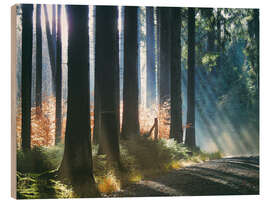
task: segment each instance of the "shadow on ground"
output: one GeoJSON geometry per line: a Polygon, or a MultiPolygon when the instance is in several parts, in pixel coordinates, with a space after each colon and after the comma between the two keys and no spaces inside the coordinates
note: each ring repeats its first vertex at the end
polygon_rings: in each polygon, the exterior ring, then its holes
{"type": "Polygon", "coordinates": [[[231,158],[226,158],[215,160],[173,171],[161,177],[148,180],[143,180],[138,183],[129,185],[121,191],[113,194],[112,196],[129,196],[133,197],[150,196],[189,196],[222,195],[252,195],[259,194],[259,157],[235,157],[231,158]]]}

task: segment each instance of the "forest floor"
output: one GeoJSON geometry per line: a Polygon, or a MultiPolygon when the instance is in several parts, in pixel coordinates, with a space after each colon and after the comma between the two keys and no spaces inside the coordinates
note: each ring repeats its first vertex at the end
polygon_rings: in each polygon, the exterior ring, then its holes
{"type": "Polygon", "coordinates": [[[160,177],[151,179],[146,179],[128,185],[121,190],[106,196],[109,197],[125,197],[160,196],[192,196],[215,195],[246,195],[259,194],[259,156],[250,156],[248,157],[235,157],[213,160],[172,171],[160,177]]]}

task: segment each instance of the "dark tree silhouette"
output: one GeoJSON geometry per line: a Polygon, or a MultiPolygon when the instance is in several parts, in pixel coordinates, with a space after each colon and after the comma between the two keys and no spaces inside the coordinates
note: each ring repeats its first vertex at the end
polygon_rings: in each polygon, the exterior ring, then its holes
{"type": "Polygon", "coordinates": [[[181,32],[181,8],[172,8],[172,19],[171,17],[172,24],[171,24],[173,32],[171,32],[171,54],[172,52],[171,59],[171,114],[170,133],[170,137],[173,138],[179,142],[183,142],[182,119],[182,109],[181,86],[181,38],[180,40],[181,32]]]}
{"type": "Polygon", "coordinates": [[[140,104],[142,103],[141,92],[141,76],[140,78],[141,72],[141,68],[140,70],[141,64],[141,51],[140,46],[141,48],[141,42],[143,39],[142,27],[143,27],[142,23],[143,21],[140,16],[142,15],[142,12],[140,7],[138,7],[137,24],[137,33],[138,40],[137,38],[138,44],[138,50],[137,55],[138,59],[137,59],[138,79],[138,103],[140,104]]]}
{"type": "Polygon", "coordinates": [[[92,171],[92,155],[90,133],[90,111],[89,78],[89,44],[88,21],[88,6],[73,6],[67,6],[68,24],[68,95],[67,118],[65,141],[65,146],[63,158],[59,171],[61,176],[69,179],[74,186],[75,191],[82,197],[94,196],[98,194],[92,171]]]}
{"type": "Polygon", "coordinates": [[[137,57],[138,52],[137,35],[137,7],[131,7],[127,6],[125,9],[124,35],[124,70],[123,105],[123,113],[122,130],[122,134],[125,139],[131,136],[138,135],[139,133],[139,127],[138,104],[138,80],[137,57]]]}
{"type": "Polygon", "coordinates": [[[56,66],[56,5],[52,5],[52,36],[53,44],[53,48],[55,52],[54,51],[55,56],[54,59],[55,61],[54,62],[56,66]]]}
{"type": "Polygon", "coordinates": [[[147,58],[147,88],[146,92],[147,96],[146,101],[147,107],[149,107],[153,104],[155,103],[156,91],[156,80],[155,61],[155,41],[154,22],[154,8],[152,7],[146,7],[146,32],[147,58]]]}
{"type": "Polygon", "coordinates": [[[96,67],[97,75],[102,77],[96,78],[96,83],[99,88],[98,94],[100,98],[100,133],[98,137],[98,141],[100,149],[100,153],[106,153],[110,157],[119,163],[119,117],[119,58],[118,51],[119,47],[118,34],[118,22],[117,24],[118,12],[117,7],[111,6],[96,6],[96,39],[95,50],[96,58],[96,67]]]}
{"type": "Polygon", "coordinates": [[[210,52],[214,52],[215,50],[215,19],[213,11],[213,8],[203,8],[202,11],[203,16],[206,18],[206,22],[208,26],[207,39],[207,51],[210,52]]]}
{"type": "Polygon", "coordinates": [[[188,147],[193,148],[196,146],[195,137],[195,76],[194,78],[195,72],[195,8],[188,8],[188,72],[187,93],[187,125],[190,124],[192,126],[186,129],[186,134],[185,143],[188,147]]]}
{"type": "MultiPolygon", "coordinates": [[[[158,8],[155,9],[156,19],[156,55],[157,71],[157,76],[156,80],[157,84],[157,93],[159,96],[160,90],[160,9],[158,8]]],[[[160,104],[160,97],[158,97],[158,104],[160,104]]],[[[158,134],[158,133],[154,135],[156,135],[155,139],[158,139],[158,134]]]]}
{"type": "Polygon", "coordinates": [[[57,27],[56,46],[56,92],[56,114],[55,121],[56,126],[55,137],[55,142],[56,144],[60,142],[61,141],[62,123],[62,45],[61,26],[61,5],[58,5],[57,8],[58,12],[57,13],[58,16],[57,21],[57,27]]]}
{"type": "Polygon", "coordinates": [[[42,38],[41,19],[41,5],[39,4],[37,4],[36,9],[36,111],[38,115],[42,110],[42,38]]]}
{"type": "Polygon", "coordinates": [[[158,8],[159,12],[159,18],[160,22],[159,26],[160,42],[160,56],[159,54],[160,59],[159,88],[159,94],[160,98],[159,100],[161,107],[170,97],[170,74],[171,54],[171,8],[161,7],[163,8],[158,8]]]}
{"type": "Polygon", "coordinates": [[[22,7],[22,82],[21,86],[22,98],[22,132],[21,136],[22,140],[22,147],[23,151],[26,151],[31,150],[31,93],[32,71],[32,50],[33,28],[33,5],[29,4],[23,4],[22,7]]]}
{"type": "Polygon", "coordinates": [[[219,52],[219,55],[217,59],[217,71],[219,71],[220,70],[221,62],[222,47],[221,38],[221,23],[222,25],[221,20],[222,22],[221,14],[221,10],[219,9],[217,9],[217,14],[216,23],[217,31],[216,35],[217,43],[217,52],[219,52]]]}

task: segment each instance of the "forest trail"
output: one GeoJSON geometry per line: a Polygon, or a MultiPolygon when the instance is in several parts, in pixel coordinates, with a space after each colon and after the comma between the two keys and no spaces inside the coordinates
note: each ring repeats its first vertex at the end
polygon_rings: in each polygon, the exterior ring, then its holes
{"type": "Polygon", "coordinates": [[[249,157],[237,157],[225,158],[214,160],[172,171],[162,177],[145,180],[143,180],[135,184],[129,185],[122,190],[111,195],[115,197],[122,197],[161,196],[175,196],[222,195],[236,195],[259,194],[259,156],[251,156],[249,157]]]}

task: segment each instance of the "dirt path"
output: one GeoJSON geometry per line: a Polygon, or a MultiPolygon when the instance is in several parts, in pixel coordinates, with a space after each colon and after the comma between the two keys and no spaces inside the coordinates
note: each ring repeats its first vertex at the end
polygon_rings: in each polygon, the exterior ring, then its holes
{"type": "Polygon", "coordinates": [[[112,196],[119,197],[127,196],[131,197],[150,196],[177,196],[182,195],[186,196],[205,195],[234,195],[255,194],[259,194],[259,157],[234,157],[232,158],[225,158],[217,160],[214,160],[173,171],[161,177],[149,180],[143,180],[137,183],[128,186],[121,191],[113,194],[112,196]]]}

